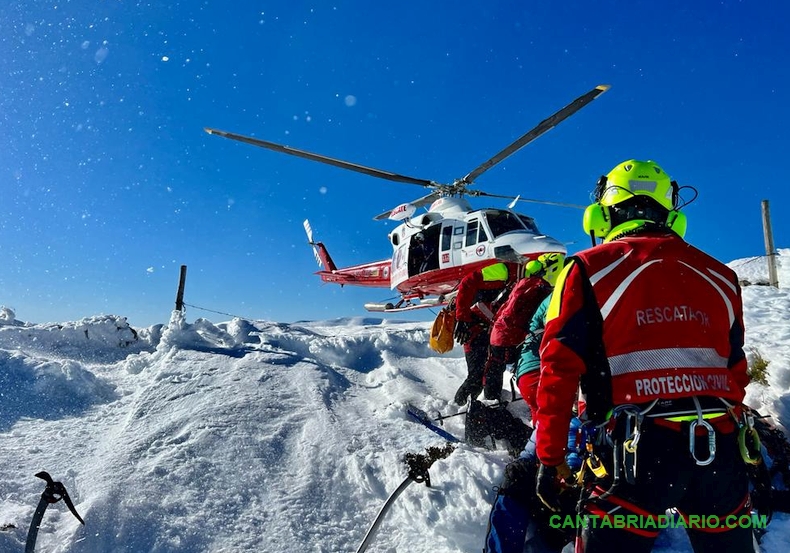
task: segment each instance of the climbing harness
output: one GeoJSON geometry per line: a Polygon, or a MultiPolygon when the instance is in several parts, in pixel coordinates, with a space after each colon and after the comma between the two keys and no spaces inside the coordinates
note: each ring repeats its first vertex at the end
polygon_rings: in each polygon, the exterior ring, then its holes
{"type": "MultiPolygon", "coordinates": [[[[633,404],[625,404],[616,406],[603,423],[595,425],[589,422],[582,425],[583,437],[585,443],[586,457],[584,466],[590,469],[594,476],[600,481],[610,475],[602,461],[596,453],[594,444],[608,443],[611,448],[612,462],[612,482],[609,488],[599,497],[606,498],[613,494],[619,485],[623,478],[630,484],[634,484],[636,480],[637,468],[637,449],[641,435],[641,426],[645,416],[656,404],[659,400],[655,400],[643,408],[633,404]],[[621,419],[624,428],[623,437],[612,437],[613,432],[620,433],[613,429],[604,430],[614,422],[617,426],[621,419]]],[[[583,475],[579,475],[579,480],[583,480],[583,475]]]]}

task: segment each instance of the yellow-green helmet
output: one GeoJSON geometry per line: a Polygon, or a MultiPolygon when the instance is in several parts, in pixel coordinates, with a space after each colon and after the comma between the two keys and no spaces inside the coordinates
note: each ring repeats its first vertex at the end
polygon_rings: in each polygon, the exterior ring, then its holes
{"type": "Polygon", "coordinates": [[[674,209],[677,205],[677,186],[657,163],[651,160],[645,161],[640,161],[632,159],[619,164],[602,179],[596,191],[596,199],[601,205],[611,206],[634,197],[642,195],[649,196],[668,210],[674,209]]]}
{"type": "Polygon", "coordinates": [[[653,161],[641,161],[632,159],[618,165],[606,175],[599,179],[595,192],[596,203],[589,205],[584,214],[583,225],[585,232],[606,242],[650,224],[661,225],[683,237],[686,230],[686,216],[677,209],[679,185],[669,177],[660,166],[653,161]]]}
{"type": "Polygon", "coordinates": [[[546,280],[551,286],[555,285],[557,277],[564,266],[565,254],[552,252],[543,254],[536,259],[528,262],[525,267],[525,277],[540,276],[546,280]]]}

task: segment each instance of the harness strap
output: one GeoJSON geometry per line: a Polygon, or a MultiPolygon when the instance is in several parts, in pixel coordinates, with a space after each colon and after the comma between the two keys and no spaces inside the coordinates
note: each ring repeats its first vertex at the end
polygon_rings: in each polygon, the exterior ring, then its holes
{"type": "Polygon", "coordinates": [[[748,506],[750,497],[748,492],[743,499],[734,510],[724,515],[711,515],[705,516],[706,523],[702,525],[689,526],[689,519],[688,515],[677,509],[679,514],[683,519],[687,528],[706,533],[720,533],[727,532],[733,529],[727,522],[727,518],[733,516],[737,516],[741,513],[748,514],[748,506]],[[709,519],[717,518],[717,523],[711,524],[709,519]]]}
{"type": "Polygon", "coordinates": [[[584,508],[591,514],[607,520],[611,523],[611,515],[616,511],[622,509],[640,516],[644,519],[650,519],[653,523],[655,530],[653,530],[642,527],[627,525],[622,529],[627,531],[644,537],[655,538],[660,532],[659,522],[660,522],[659,516],[644,509],[635,504],[620,497],[607,495],[608,491],[603,490],[600,486],[596,486],[593,490],[584,508]],[[606,511],[603,506],[598,503],[604,501],[615,507],[606,511]]]}
{"type": "MultiPolygon", "coordinates": [[[[626,525],[622,530],[641,536],[649,538],[656,538],[660,532],[660,529],[654,530],[648,530],[630,525],[626,525]]],[[[589,504],[586,509],[589,513],[607,521],[611,527],[615,527],[611,517],[611,513],[607,512],[593,504],[589,504]]],[[[599,522],[598,527],[602,526],[599,522]]]]}

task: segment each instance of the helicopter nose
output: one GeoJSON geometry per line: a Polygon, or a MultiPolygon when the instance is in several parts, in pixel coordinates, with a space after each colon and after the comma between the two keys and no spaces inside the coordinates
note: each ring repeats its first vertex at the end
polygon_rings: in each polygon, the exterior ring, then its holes
{"type": "Polygon", "coordinates": [[[557,240],[547,235],[529,235],[520,237],[508,244],[503,244],[495,247],[494,252],[495,257],[502,260],[517,263],[534,258],[541,254],[549,252],[556,252],[566,254],[567,250],[566,246],[557,240]]]}

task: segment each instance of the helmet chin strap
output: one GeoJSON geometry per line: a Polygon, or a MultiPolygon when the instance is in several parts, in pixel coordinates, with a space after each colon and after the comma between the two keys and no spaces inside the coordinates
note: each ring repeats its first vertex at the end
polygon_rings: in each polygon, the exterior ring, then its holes
{"type": "Polygon", "coordinates": [[[609,242],[617,239],[640,234],[646,232],[666,232],[670,233],[674,231],[662,223],[647,220],[631,228],[625,228],[615,233],[613,232],[608,235],[604,240],[604,242],[609,242]]]}

